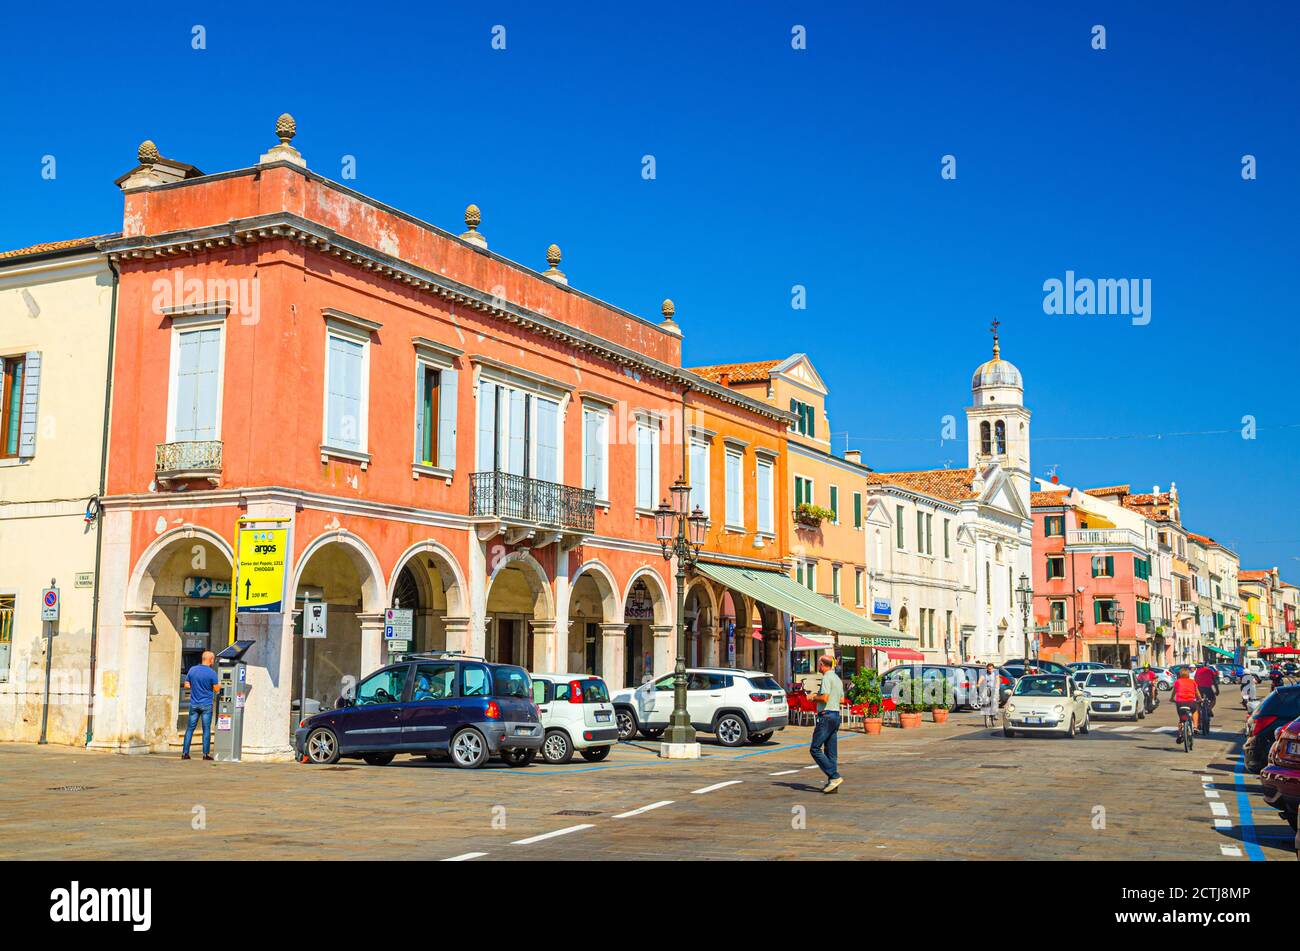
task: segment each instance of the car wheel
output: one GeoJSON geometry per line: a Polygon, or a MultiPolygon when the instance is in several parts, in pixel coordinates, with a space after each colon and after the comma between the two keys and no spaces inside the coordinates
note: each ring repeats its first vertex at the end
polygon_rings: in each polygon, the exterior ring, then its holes
{"type": "Polygon", "coordinates": [[[1079,730],[1082,734],[1088,734],[1090,731],[1090,722],[1088,716],[1085,714],[1084,722],[1083,723],[1079,730]]]}
{"type": "Polygon", "coordinates": [[[1157,688],[1159,691],[1166,692],[1170,691],[1172,689],[1172,685],[1167,684],[1162,681],[1157,683],[1157,688]]]}
{"type": "Polygon", "coordinates": [[[472,728],[463,728],[454,735],[449,748],[452,760],[456,766],[466,769],[473,769],[481,767],[486,761],[488,757],[488,747],[485,739],[480,732],[472,728]]]}
{"type": "Polygon", "coordinates": [[[612,747],[607,745],[584,749],[580,751],[582,758],[589,762],[600,762],[607,758],[612,747]]]}
{"type": "Polygon", "coordinates": [[[715,723],[714,732],[721,744],[728,747],[735,747],[743,745],[748,737],[748,729],[744,720],[736,714],[723,714],[715,723]]]}
{"type": "Polygon", "coordinates": [[[768,731],[762,733],[750,735],[748,739],[748,742],[754,745],[758,745],[766,743],[772,736],[772,731],[768,731]]]}
{"type": "Polygon", "coordinates": [[[615,718],[619,741],[631,741],[637,733],[637,722],[635,716],[628,710],[620,708],[616,710],[615,718]]]}
{"type": "Polygon", "coordinates": [[[537,754],[537,750],[527,749],[510,748],[501,751],[501,758],[507,765],[513,768],[525,767],[533,763],[537,754]]]}
{"type": "Polygon", "coordinates": [[[640,731],[641,735],[648,739],[654,740],[657,739],[663,735],[664,731],[663,729],[652,729],[642,728],[640,731]]]}
{"type": "Polygon", "coordinates": [[[337,738],[332,731],[326,728],[318,728],[309,735],[306,742],[307,757],[312,763],[320,765],[329,765],[337,762],[340,756],[337,738]]]}
{"type": "Polygon", "coordinates": [[[1066,738],[1073,739],[1076,735],[1077,730],[1076,725],[1076,721],[1072,715],[1068,729],[1064,735],[1066,738]]]}
{"type": "Polygon", "coordinates": [[[1004,737],[1010,738],[1015,736],[1014,731],[1009,728],[1004,727],[1003,729],[1004,737]]]}
{"type": "Polygon", "coordinates": [[[545,736],[542,747],[543,758],[547,763],[556,764],[564,764],[570,762],[574,752],[572,743],[568,735],[562,730],[549,730],[545,736]]]}
{"type": "Polygon", "coordinates": [[[363,755],[364,762],[372,766],[386,766],[392,762],[395,757],[394,753],[372,753],[363,755]]]}

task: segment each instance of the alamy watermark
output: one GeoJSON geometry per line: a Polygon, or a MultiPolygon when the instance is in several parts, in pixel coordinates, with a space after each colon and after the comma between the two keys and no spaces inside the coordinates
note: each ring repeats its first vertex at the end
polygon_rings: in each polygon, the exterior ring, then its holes
{"type": "Polygon", "coordinates": [[[1128,316],[1134,326],[1145,326],[1151,322],[1152,284],[1150,278],[1078,278],[1073,270],[1066,270],[1064,279],[1050,278],[1044,282],[1042,288],[1045,293],[1042,307],[1045,314],[1051,315],[1128,316]]]}

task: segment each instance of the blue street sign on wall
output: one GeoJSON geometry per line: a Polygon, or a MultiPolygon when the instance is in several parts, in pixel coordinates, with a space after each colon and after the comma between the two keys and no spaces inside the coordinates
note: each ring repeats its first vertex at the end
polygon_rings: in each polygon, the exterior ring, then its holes
{"type": "Polygon", "coordinates": [[[872,613],[876,615],[890,616],[891,612],[891,601],[888,599],[874,599],[872,613]]]}

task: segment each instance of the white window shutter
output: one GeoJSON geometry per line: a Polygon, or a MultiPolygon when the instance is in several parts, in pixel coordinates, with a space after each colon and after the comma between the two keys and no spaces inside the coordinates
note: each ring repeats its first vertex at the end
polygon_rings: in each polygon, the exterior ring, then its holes
{"type": "Polygon", "coordinates": [[[454,469],[456,456],[456,424],[458,401],[458,375],[456,370],[448,368],[439,372],[439,412],[437,442],[437,456],[439,466],[446,469],[454,469]]]}
{"type": "Polygon", "coordinates": [[[38,416],[38,399],[41,375],[41,353],[37,351],[30,351],[25,354],[22,400],[20,423],[19,457],[30,457],[35,455],[38,416]]]}
{"type": "Polygon", "coordinates": [[[425,379],[425,365],[417,360],[416,365],[415,404],[414,449],[413,459],[417,463],[425,462],[423,458],[424,428],[425,379]]]}

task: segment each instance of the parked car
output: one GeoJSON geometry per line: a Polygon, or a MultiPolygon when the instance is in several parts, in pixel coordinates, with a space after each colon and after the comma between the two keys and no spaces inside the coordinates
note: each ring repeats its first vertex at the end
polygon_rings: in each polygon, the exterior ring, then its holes
{"type": "Polygon", "coordinates": [[[434,758],[446,754],[460,768],[478,768],[496,755],[513,767],[530,765],[543,744],[543,732],[528,673],[518,666],[489,663],[480,658],[450,653],[415,654],[370,674],[356,686],[354,697],[340,699],[338,707],[301,720],[295,735],[295,752],[301,761],[329,765],[343,758],[360,758],[372,766],[388,765],[401,752],[434,758]]]}
{"type": "Polygon", "coordinates": [[[1272,691],[1264,697],[1258,707],[1246,720],[1243,750],[1243,760],[1246,768],[1255,773],[1261,772],[1267,762],[1268,754],[1280,728],[1300,716],[1300,686],[1288,686],[1272,691]]]}
{"type": "Polygon", "coordinates": [[[1222,663],[1215,663],[1210,666],[1220,675],[1221,681],[1230,684],[1238,683],[1243,671],[1241,668],[1234,664],[1222,663]]]}
{"type": "Polygon", "coordinates": [[[1145,718],[1145,704],[1139,698],[1139,688],[1132,671],[1115,669],[1090,672],[1084,686],[1084,695],[1088,703],[1089,715],[1121,717],[1135,721],[1145,718]]]}
{"type": "Polygon", "coordinates": [[[1018,679],[1003,712],[1004,735],[1010,737],[1019,732],[1031,733],[1040,732],[1056,733],[1072,739],[1078,732],[1089,733],[1089,713],[1082,690],[1077,689],[1070,676],[1055,674],[1030,674],[1018,679]]]}
{"type": "Polygon", "coordinates": [[[532,673],[533,698],[538,708],[544,732],[541,753],[543,759],[550,764],[568,763],[576,750],[586,761],[597,762],[604,760],[618,741],[618,732],[614,719],[614,710],[606,684],[602,678],[580,673],[532,673]]]}
{"type": "MultiPolygon", "coordinates": [[[[785,692],[771,674],[762,671],[708,667],[687,669],[687,706],[692,724],[698,732],[714,734],[723,746],[740,746],[747,742],[758,744],[769,740],[774,732],[785,728],[789,722],[785,692]]],[[[674,675],[669,674],[651,683],[617,692],[612,698],[618,735],[621,740],[631,740],[638,732],[650,739],[657,739],[668,726],[674,703],[674,675]]]]}
{"type": "Polygon", "coordinates": [[[1263,798],[1266,804],[1275,809],[1288,821],[1293,830],[1297,830],[1297,813],[1300,808],[1300,717],[1278,730],[1268,757],[1268,764],[1261,772],[1263,798]]]}
{"type": "MultiPolygon", "coordinates": [[[[1030,666],[1036,667],[1040,673],[1052,673],[1067,676],[1071,673],[1070,668],[1066,665],[1051,661],[1039,659],[1030,661],[1030,666]]],[[[1026,666],[1024,658],[1008,659],[1004,666],[1016,666],[1022,668],[1026,666]]]]}
{"type": "Polygon", "coordinates": [[[882,695],[889,696],[897,683],[906,678],[921,677],[925,682],[942,676],[950,683],[953,699],[952,708],[976,709],[979,705],[978,684],[983,669],[973,665],[917,664],[903,664],[888,669],[882,675],[882,695]]]}
{"type": "Polygon", "coordinates": [[[1169,668],[1164,667],[1152,666],[1151,670],[1156,673],[1157,679],[1157,689],[1166,692],[1172,690],[1175,677],[1169,668]]]}
{"type": "Polygon", "coordinates": [[[1066,665],[1071,671],[1111,669],[1110,665],[1098,662],[1079,661],[1066,665]]]}

